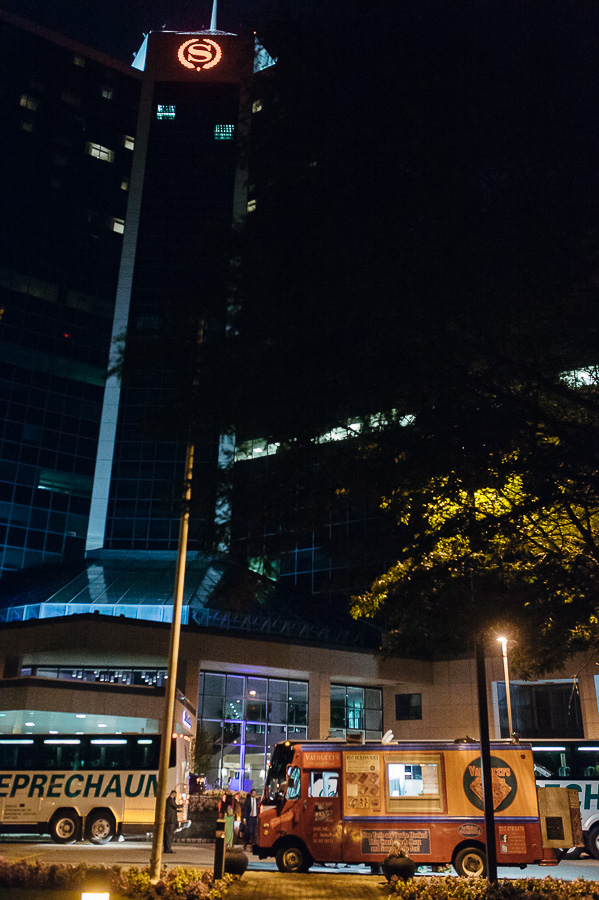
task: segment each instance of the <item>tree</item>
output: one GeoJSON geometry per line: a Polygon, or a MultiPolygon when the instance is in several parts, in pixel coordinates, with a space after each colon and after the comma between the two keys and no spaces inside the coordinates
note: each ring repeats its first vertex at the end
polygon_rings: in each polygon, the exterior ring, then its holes
{"type": "Polygon", "coordinates": [[[551,391],[548,380],[532,399],[531,385],[513,384],[507,393],[478,394],[478,415],[465,402],[473,422],[448,422],[455,407],[427,420],[426,427],[416,418],[397,458],[396,485],[382,502],[383,509],[393,517],[398,529],[397,561],[353,602],[353,615],[371,617],[383,612],[391,629],[389,647],[404,652],[453,653],[466,650],[473,639],[494,630],[496,635],[507,630],[517,642],[512,661],[525,675],[538,674],[558,666],[574,648],[599,642],[599,480],[596,473],[599,448],[599,383],[596,370],[588,370],[574,378],[556,379],[551,391]],[[457,443],[447,435],[457,427],[457,443]]]}
{"type": "Polygon", "coordinates": [[[193,748],[192,759],[195,773],[204,774],[210,770],[213,760],[215,752],[213,736],[201,725],[198,725],[196,736],[193,743],[193,748]]]}

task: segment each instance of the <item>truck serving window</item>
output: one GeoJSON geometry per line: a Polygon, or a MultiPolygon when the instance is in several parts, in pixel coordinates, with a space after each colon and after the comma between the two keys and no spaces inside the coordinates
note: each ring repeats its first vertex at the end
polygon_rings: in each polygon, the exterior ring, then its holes
{"type": "Polygon", "coordinates": [[[394,754],[394,757],[386,757],[387,807],[389,811],[442,810],[441,761],[439,757],[419,754],[394,754]]]}

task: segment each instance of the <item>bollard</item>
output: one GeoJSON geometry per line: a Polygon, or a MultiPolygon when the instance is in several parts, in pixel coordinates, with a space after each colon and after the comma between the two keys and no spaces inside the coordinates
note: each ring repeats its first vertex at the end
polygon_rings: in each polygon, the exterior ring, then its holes
{"type": "Polygon", "coordinates": [[[219,880],[224,877],[225,855],[225,822],[224,818],[218,818],[217,823],[215,837],[214,868],[214,879],[219,880]]]}

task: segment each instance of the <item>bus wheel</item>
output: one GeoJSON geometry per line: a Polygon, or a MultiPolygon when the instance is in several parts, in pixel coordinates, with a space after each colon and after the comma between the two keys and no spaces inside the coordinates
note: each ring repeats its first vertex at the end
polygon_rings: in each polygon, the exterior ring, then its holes
{"type": "Polygon", "coordinates": [[[114,819],[110,813],[106,812],[98,812],[90,815],[87,820],[86,833],[91,843],[98,844],[104,844],[111,841],[116,831],[114,819]]]}
{"type": "Polygon", "coordinates": [[[53,841],[60,844],[67,844],[74,843],[78,838],[80,831],[80,821],[76,813],[69,811],[57,812],[50,823],[50,835],[53,841]]]}
{"type": "Polygon", "coordinates": [[[312,861],[306,851],[298,846],[292,845],[293,846],[284,847],[278,850],[276,854],[276,863],[280,872],[291,873],[308,872],[312,861]]]}
{"type": "Polygon", "coordinates": [[[589,831],[584,833],[585,845],[590,855],[596,859],[599,859],[599,823],[589,829],[589,831]]]}
{"type": "Polygon", "coordinates": [[[459,876],[470,877],[485,877],[487,872],[486,857],[484,850],[476,847],[465,847],[456,854],[453,864],[459,876]]]}

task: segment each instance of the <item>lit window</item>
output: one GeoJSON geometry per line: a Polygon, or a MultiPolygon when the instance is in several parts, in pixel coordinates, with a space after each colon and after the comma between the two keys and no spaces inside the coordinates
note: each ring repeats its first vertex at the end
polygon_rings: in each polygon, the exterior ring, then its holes
{"type": "Polygon", "coordinates": [[[250,212],[255,211],[256,207],[256,201],[257,200],[253,199],[248,201],[247,206],[247,211],[250,212]]]}
{"type": "Polygon", "coordinates": [[[37,110],[38,106],[38,100],[30,95],[23,94],[20,101],[20,106],[29,109],[33,111],[37,110]]]}
{"type": "Polygon", "coordinates": [[[119,218],[112,218],[111,222],[111,226],[113,231],[119,233],[124,233],[125,221],[119,218]]]}
{"type": "Polygon", "coordinates": [[[33,131],[33,124],[34,123],[29,120],[22,120],[21,125],[22,130],[29,132],[33,131]]]}
{"type": "Polygon", "coordinates": [[[124,147],[127,149],[133,150],[134,148],[134,137],[133,137],[129,135],[125,135],[124,140],[124,147]]]}
{"type": "Polygon", "coordinates": [[[70,105],[78,108],[81,104],[81,100],[79,96],[69,91],[64,90],[61,94],[61,100],[66,103],[70,105]]]}
{"type": "Polygon", "coordinates": [[[103,85],[101,91],[101,96],[106,99],[112,99],[113,95],[113,89],[111,86],[103,85]]]}
{"type": "Polygon", "coordinates": [[[85,66],[86,62],[85,58],[79,55],[75,55],[73,58],[73,62],[76,66],[83,67],[85,66]]]}
{"type": "Polygon", "coordinates": [[[232,140],[234,132],[234,125],[226,125],[218,124],[214,126],[214,136],[215,140],[232,140]]]}
{"type": "Polygon", "coordinates": [[[129,180],[127,177],[123,177],[121,181],[121,185],[120,186],[122,190],[127,191],[129,188],[129,180]]]}
{"type": "Polygon", "coordinates": [[[87,141],[85,149],[88,154],[96,158],[113,163],[114,159],[114,151],[99,144],[87,141]]]}
{"type": "Polygon", "coordinates": [[[252,107],[252,113],[256,113],[262,110],[262,101],[263,100],[259,99],[253,102],[252,107]]]}
{"type": "Polygon", "coordinates": [[[176,109],[175,105],[171,105],[157,104],[157,119],[161,120],[166,119],[170,120],[175,118],[176,113],[176,109]]]}

